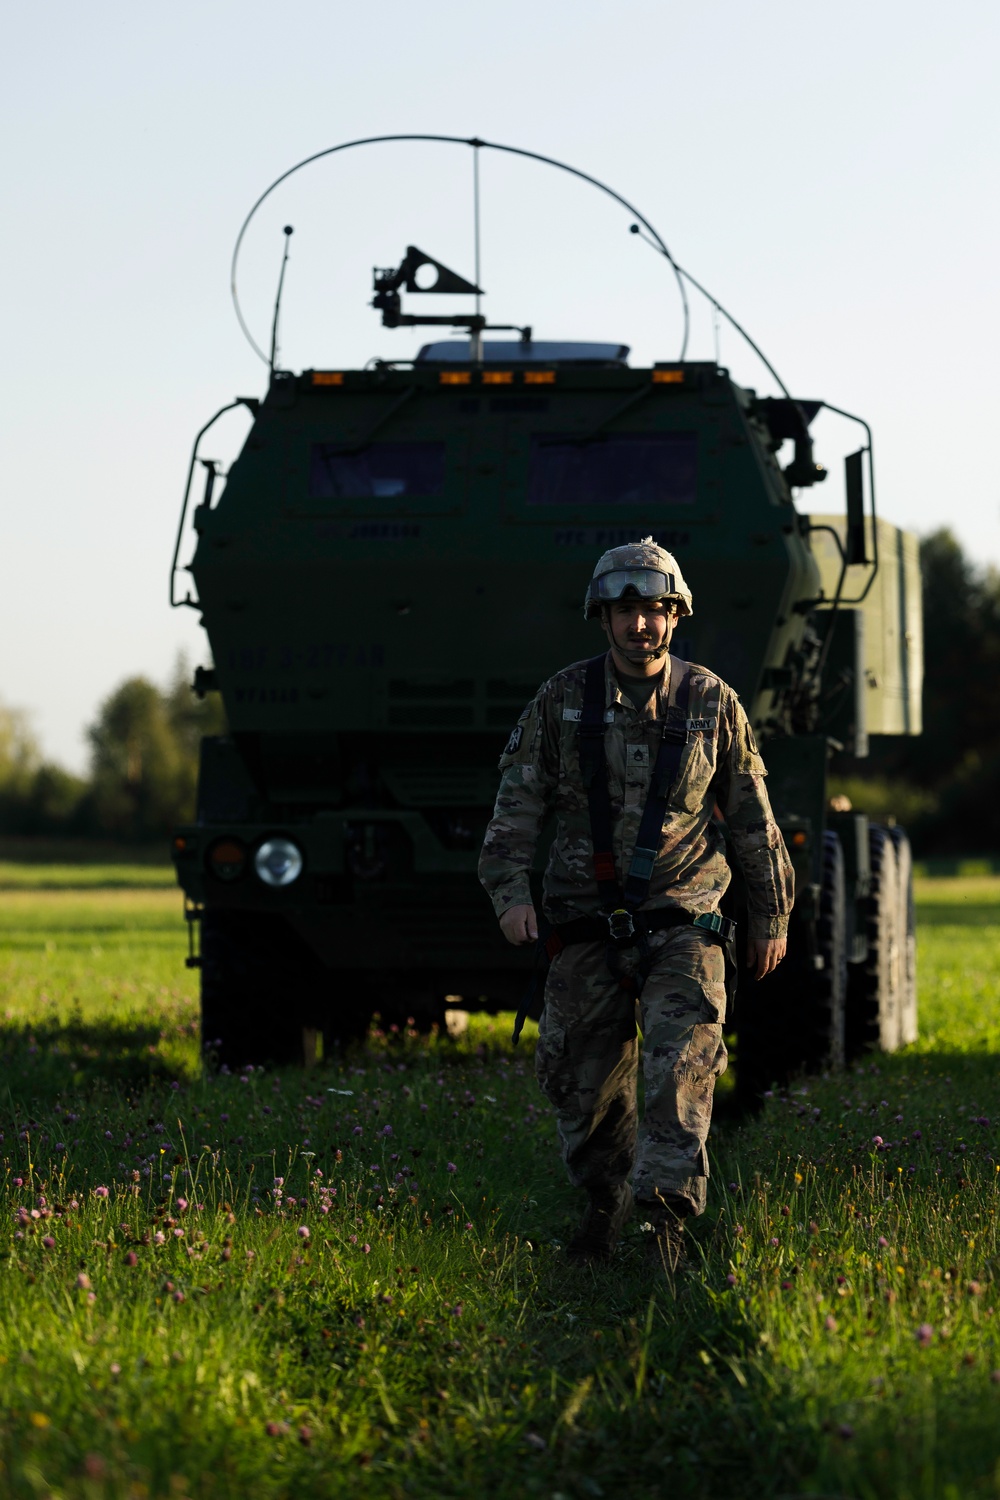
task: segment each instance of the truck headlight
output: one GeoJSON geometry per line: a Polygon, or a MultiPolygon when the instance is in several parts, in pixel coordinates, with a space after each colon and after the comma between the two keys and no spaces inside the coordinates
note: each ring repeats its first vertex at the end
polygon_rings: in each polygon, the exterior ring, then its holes
{"type": "Polygon", "coordinates": [[[273,887],[283,887],[292,884],[299,876],[303,868],[303,856],[298,847],[288,839],[279,837],[266,840],[257,850],[254,859],[254,866],[257,874],[264,883],[273,887]]]}

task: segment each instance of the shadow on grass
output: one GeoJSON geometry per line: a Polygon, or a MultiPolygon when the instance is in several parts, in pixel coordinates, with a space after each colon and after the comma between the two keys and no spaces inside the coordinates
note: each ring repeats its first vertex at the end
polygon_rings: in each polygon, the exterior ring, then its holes
{"type": "Polygon", "coordinates": [[[108,1021],[88,1022],[72,1017],[67,1021],[40,1021],[35,1024],[11,1023],[0,1024],[0,1066],[4,1092],[12,1103],[43,1109],[71,1092],[77,1094],[112,1089],[134,1089],[174,1078],[177,1072],[159,1052],[163,1034],[157,1025],[108,1021]]]}

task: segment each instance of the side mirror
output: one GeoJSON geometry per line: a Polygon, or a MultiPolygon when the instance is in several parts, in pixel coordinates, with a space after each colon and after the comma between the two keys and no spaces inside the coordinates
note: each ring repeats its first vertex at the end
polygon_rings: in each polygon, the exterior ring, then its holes
{"type": "Polygon", "coordinates": [[[864,505],[863,459],[866,448],[845,457],[845,468],[847,522],[846,541],[846,563],[851,565],[868,563],[866,544],[864,505]]]}

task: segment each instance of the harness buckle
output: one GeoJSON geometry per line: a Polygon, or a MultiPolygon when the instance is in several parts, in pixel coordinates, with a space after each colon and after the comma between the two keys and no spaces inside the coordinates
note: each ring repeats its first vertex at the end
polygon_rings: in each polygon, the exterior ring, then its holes
{"type": "Polygon", "coordinates": [[[627,945],[637,937],[637,931],[632,913],[624,908],[619,908],[603,914],[608,924],[609,935],[611,939],[617,946],[622,947],[627,945]]]}
{"type": "Polygon", "coordinates": [[[717,935],[725,942],[734,937],[737,929],[736,923],[717,912],[709,912],[700,914],[693,918],[692,925],[703,930],[707,930],[717,935]]]}

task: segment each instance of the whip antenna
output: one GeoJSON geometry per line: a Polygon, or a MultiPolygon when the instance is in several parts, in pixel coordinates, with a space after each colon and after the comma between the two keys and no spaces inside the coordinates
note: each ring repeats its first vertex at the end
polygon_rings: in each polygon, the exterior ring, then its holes
{"type": "Polygon", "coordinates": [[[290,238],[294,231],[292,225],[285,225],[283,231],[285,240],[273,315],[269,367],[271,378],[273,379],[276,367],[278,326],[281,300],[286,268],[289,256],[290,238]]]}

